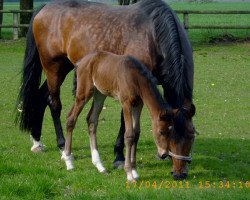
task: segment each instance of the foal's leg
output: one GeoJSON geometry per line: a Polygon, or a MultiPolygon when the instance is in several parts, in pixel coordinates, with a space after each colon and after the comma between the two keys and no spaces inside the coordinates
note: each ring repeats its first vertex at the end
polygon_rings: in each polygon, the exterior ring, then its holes
{"type": "Polygon", "coordinates": [[[125,133],[125,137],[124,137],[126,149],[125,163],[124,168],[127,175],[127,180],[130,181],[135,181],[135,178],[133,177],[132,168],[133,167],[131,161],[132,146],[135,144],[135,135],[133,129],[133,128],[132,109],[130,104],[125,102],[124,104],[123,102],[123,110],[125,122],[125,129],[126,129],[125,133]]]}
{"type": "Polygon", "coordinates": [[[90,144],[92,159],[92,163],[95,165],[99,172],[104,173],[106,173],[106,169],[104,167],[100,158],[100,156],[98,150],[96,135],[96,132],[98,124],[98,120],[100,113],[102,110],[104,102],[106,98],[106,96],[102,94],[97,90],[95,90],[94,95],[92,106],[88,114],[87,119],[88,126],[90,137],[90,144]]]}
{"type": "Polygon", "coordinates": [[[132,146],[131,152],[131,156],[132,174],[134,179],[139,179],[139,176],[136,170],[136,155],[137,145],[140,135],[140,119],[141,111],[143,106],[142,104],[136,107],[133,107],[132,111],[133,127],[134,132],[135,136],[134,143],[132,146]]]}
{"type": "Polygon", "coordinates": [[[72,134],[78,117],[84,106],[89,100],[93,95],[94,87],[91,77],[83,77],[81,80],[85,81],[85,84],[80,81],[79,82],[79,86],[77,89],[77,93],[75,102],[73,106],[67,116],[67,126],[66,124],[67,129],[67,133],[65,147],[64,151],[62,153],[62,157],[60,158],[66,162],[67,170],[70,170],[74,168],[73,165],[73,156],[71,155],[72,143],[72,134]]]}
{"type": "Polygon", "coordinates": [[[64,152],[63,150],[61,159],[65,161],[66,163],[67,170],[70,170],[74,168],[73,165],[73,157],[71,153],[72,149],[72,136],[73,130],[75,126],[77,119],[84,106],[88,101],[91,97],[93,93],[92,90],[89,90],[88,94],[80,97],[78,95],[76,98],[75,102],[73,106],[68,114],[67,119],[67,123],[66,127],[67,131],[65,147],[64,152]]]}

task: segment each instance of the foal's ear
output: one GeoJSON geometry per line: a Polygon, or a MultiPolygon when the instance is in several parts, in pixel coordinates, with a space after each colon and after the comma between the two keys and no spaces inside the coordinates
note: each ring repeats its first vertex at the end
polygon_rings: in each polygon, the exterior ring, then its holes
{"type": "Polygon", "coordinates": [[[166,109],[168,110],[163,110],[161,111],[159,116],[159,120],[164,121],[171,121],[173,118],[173,114],[172,110],[170,110],[166,109]]]}

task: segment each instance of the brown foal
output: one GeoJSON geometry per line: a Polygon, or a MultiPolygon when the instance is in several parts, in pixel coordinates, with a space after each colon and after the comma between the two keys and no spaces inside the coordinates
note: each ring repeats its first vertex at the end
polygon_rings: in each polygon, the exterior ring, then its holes
{"type": "Polygon", "coordinates": [[[165,103],[158,90],[154,82],[154,78],[149,70],[142,64],[134,58],[130,56],[121,56],[106,52],[97,52],[86,55],[77,65],[77,85],[76,100],[67,117],[67,132],[65,148],[61,159],[65,160],[68,170],[73,168],[71,151],[72,141],[72,133],[78,116],[86,103],[93,95],[93,101],[92,106],[88,114],[87,119],[88,126],[90,137],[90,143],[92,158],[92,162],[101,173],[106,171],[102,164],[98,150],[96,138],[96,131],[98,123],[98,118],[103,106],[106,97],[109,96],[119,100],[122,106],[125,122],[125,141],[126,149],[125,164],[124,168],[126,172],[128,181],[133,181],[139,178],[136,168],[136,150],[140,132],[140,116],[143,105],[145,103],[151,114],[152,119],[153,133],[159,156],[165,158],[168,154],[168,136],[173,126],[172,111],[169,106],[165,103]]]}

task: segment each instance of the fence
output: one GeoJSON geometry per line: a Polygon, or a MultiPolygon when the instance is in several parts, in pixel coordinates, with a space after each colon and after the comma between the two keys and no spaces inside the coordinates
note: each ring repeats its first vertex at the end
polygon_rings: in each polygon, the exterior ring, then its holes
{"type": "Polygon", "coordinates": [[[250,29],[250,26],[248,25],[242,26],[244,25],[233,25],[235,26],[229,25],[224,26],[220,25],[189,25],[189,15],[192,14],[214,14],[212,15],[221,14],[228,14],[232,15],[239,14],[250,14],[250,11],[195,11],[187,10],[189,11],[181,10],[177,10],[176,13],[181,14],[183,14],[183,21],[184,27],[186,30],[191,29],[250,29]]]}
{"type": "MultiPolygon", "coordinates": [[[[189,22],[189,15],[194,14],[215,14],[213,15],[220,14],[232,14],[230,15],[239,14],[250,14],[250,11],[202,11],[182,10],[176,10],[176,13],[179,14],[183,14],[183,21],[184,27],[187,31],[190,29],[250,29],[250,26],[248,25],[243,26],[237,25],[229,25],[225,26],[217,25],[190,25],[189,22]]],[[[0,28],[13,28],[13,40],[18,39],[19,29],[20,28],[29,26],[29,24],[19,24],[19,14],[22,13],[31,13],[34,11],[32,10],[12,10],[8,11],[0,10],[0,13],[12,13],[13,15],[13,24],[11,25],[1,25],[0,23],[0,28]]]]}

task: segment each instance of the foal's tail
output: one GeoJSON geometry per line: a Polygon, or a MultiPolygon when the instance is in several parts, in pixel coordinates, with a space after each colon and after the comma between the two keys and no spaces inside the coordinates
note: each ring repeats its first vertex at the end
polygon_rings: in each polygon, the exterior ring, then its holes
{"type": "Polygon", "coordinates": [[[34,123],[35,119],[34,115],[37,110],[39,102],[39,89],[41,78],[42,72],[42,68],[40,60],[39,55],[35,41],[33,31],[33,24],[34,18],[38,12],[42,9],[43,5],[41,8],[34,13],[32,17],[27,35],[27,39],[26,48],[23,65],[21,85],[19,90],[19,94],[17,100],[17,107],[16,111],[17,111],[15,122],[17,124],[19,124],[20,129],[23,131],[31,131],[34,123]]]}

